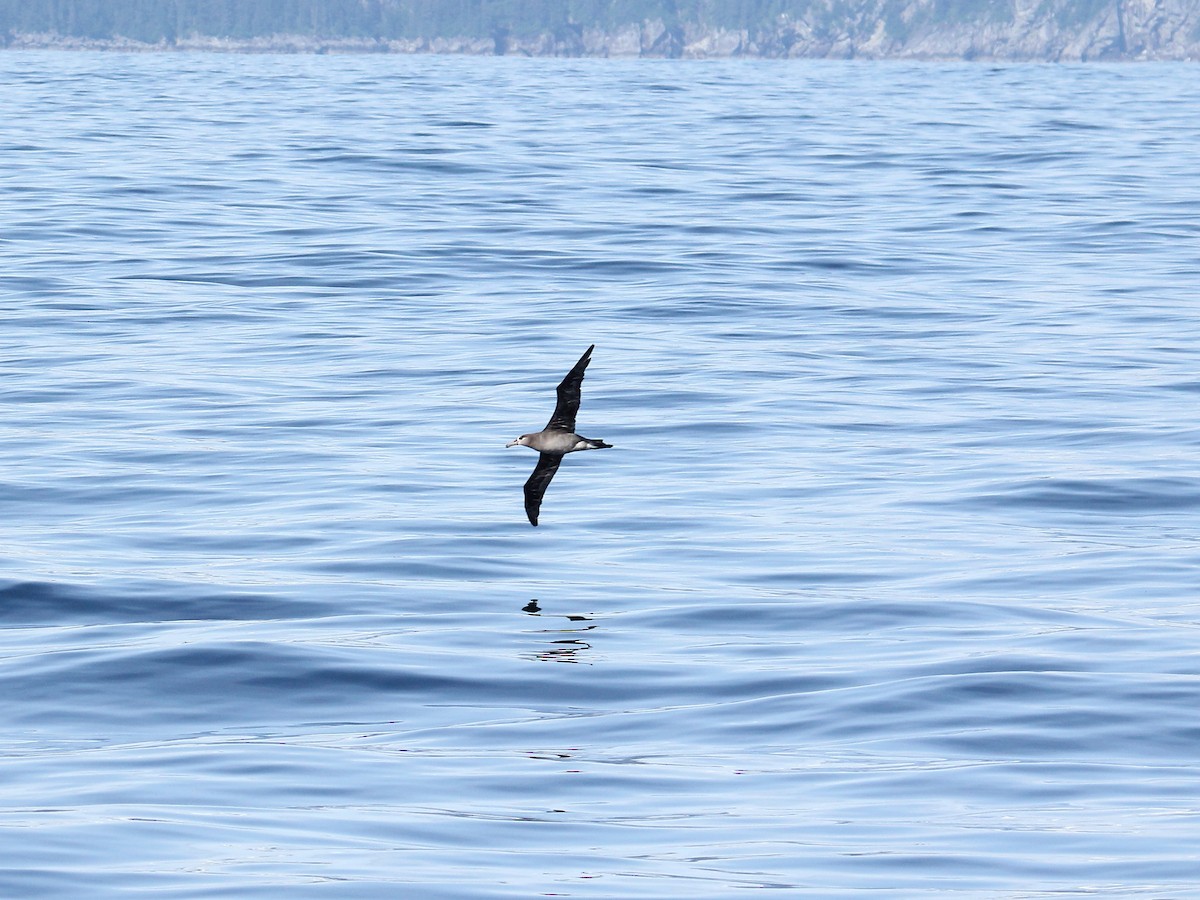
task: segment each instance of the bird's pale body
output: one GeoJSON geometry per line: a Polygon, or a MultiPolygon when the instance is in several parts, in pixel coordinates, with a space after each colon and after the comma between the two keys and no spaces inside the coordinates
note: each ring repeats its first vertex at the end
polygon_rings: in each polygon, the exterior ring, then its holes
{"type": "Polygon", "coordinates": [[[570,452],[592,449],[599,449],[606,446],[603,442],[591,440],[572,433],[565,433],[554,431],[545,431],[536,433],[523,435],[506,446],[525,446],[541,452],[563,455],[570,452]]]}

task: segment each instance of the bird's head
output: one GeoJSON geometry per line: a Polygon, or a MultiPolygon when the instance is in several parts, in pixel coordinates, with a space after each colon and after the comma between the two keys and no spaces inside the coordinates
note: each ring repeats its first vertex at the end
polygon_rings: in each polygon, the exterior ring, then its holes
{"type": "Polygon", "coordinates": [[[506,449],[514,446],[528,446],[528,440],[530,435],[526,434],[520,436],[507,444],[506,443],[506,449]]]}

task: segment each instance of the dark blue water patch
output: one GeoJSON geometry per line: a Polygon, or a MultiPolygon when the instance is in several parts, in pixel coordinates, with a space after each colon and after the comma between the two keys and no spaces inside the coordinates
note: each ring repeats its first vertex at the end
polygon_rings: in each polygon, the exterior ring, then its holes
{"type": "Polygon", "coordinates": [[[947,752],[963,752],[1000,758],[1006,755],[1029,759],[1081,759],[1086,760],[1137,759],[1152,765],[1187,764],[1200,734],[1200,722],[1194,701],[1200,688],[1200,679],[1190,678],[1164,682],[1150,689],[1129,679],[1075,674],[1046,673],[956,677],[944,700],[962,710],[961,717],[939,715],[938,734],[930,743],[944,747],[947,752]],[[988,710],[987,716],[971,716],[971,708],[988,710]]]}
{"type": "MultiPolygon", "coordinates": [[[[0,391],[0,395],[6,402],[16,404],[57,404],[67,400],[72,400],[78,396],[78,391],[69,387],[58,389],[47,387],[45,388],[13,389],[0,391]]],[[[7,498],[12,496],[12,492],[21,490],[13,485],[0,482],[0,498],[7,498]]]]}
{"type": "Polygon", "coordinates": [[[1030,508],[1086,514],[1144,516],[1169,512],[1183,512],[1200,508],[1200,480],[1180,477],[1158,478],[1124,478],[1103,480],[1054,478],[1034,479],[1018,482],[974,497],[974,502],[998,508],[1030,508]]]}
{"type": "Polygon", "coordinates": [[[457,559],[452,557],[427,559],[412,556],[413,552],[407,545],[383,543],[380,548],[383,558],[371,557],[360,559],[314,560],[307,568],[313,572],[366,577],[384,575],[430,583],[460,583],[464,580],[481,580],[516,576],[529,573],[522,563],[509,560],[474,557],[457,559]]]}
{"type": "Polygon", "coordinates": [[[1200,678],[1161,681],[1151,690],[1134,678],[1059,670],[1050,658],[1028,661],[1016,670],[924,676],[849,687],[819,695],[789,695],[758,702],[764,709],[755,716],[773,724],[772,729],[786,734],[789,720],[803,722],[806,733],[865,746],[897,738],[933,752],[996,759],[1094,760],[1137,759],[1150,764],[1178,764],[1187,759],[1200,728],[1200,714],[1193,703],[1200,678]]]}
{"type": "Polygon", "coordinates": [[[431,123],[439,127],[460,128],[489,128],[496,127],[494,123],[490,122],[460,119],[445,119],[435,121],[431,123]]]}
{"type": "MultiPolygon", "coordinates": [[[[761,202],[780,203],[809,203],[814,202],[816,192],[801,193],[789,190],[776,189],[749,190],[737,192],[729,195],[728,200],[735,202],[757,203],[761,202]]],[[[700,226],[693,226],[694,229],[700,226]]]]}
{"type": "Polygon", "coordinates": [[[891,273],[891,267],[884,261],[874,258],[862,256],[838,255],[799,254],[791,259],[773,261],[761,267],[766,271],[796,271],[811,270],[830,272],[846,272],[891,273]]]}
{"type": "Polygon", "coordinates": [[[378,268],[383,260],[388,259],[392,254],[366,249],[339,247],[312,247],[300,252],[282,252],[262,259],[263,263],[271,267],[299,266],[305,268],[319,268],[329,272],[344,272],[349,269],[365,267],[378,268]]]}
{"type": "Polygon", "coordinates": [[[193,584],[125,584],[117,588],[62,582],[8,579],[0,582],[0,625],[7,627],[43,626],[62,624],[90,625],[108,623],[262,619],[285,618],[294,615],[306,605],[295,599],[266,592],[236,591],[212,591],[193,584]]]}
{"type": "Polygon", "coordinates": [[[907,630],[922,629],[922,635],[944,629],[946,634],[965,634],[1026,628],[1040,632],[1055,629],[1100,629],[1112,626],[1111,620],[1079,612],[1053,608],[932,597],[914,602],[858,597],[835,600],[825,599],[821,590],[799,592],[775,590],[756,594],[753,599],[725,597],[722,605],[675,602],[624,616],[652,627],[681,632],[715,633],[730,636],[739,634],[787,636],[798,641],[819,639],[823,636],[858,636],[900,634],[907,630]]]}
{"type": "MultiPolygon", "coordinates": [[[[385,274],[355,276],[343,274],[335,275],[323,270],[312,275],[274,274],[264,274],[252,271],[231,271],[227,269],[219,271],[192,270],[169,273],[159,273],[146,279],[243,288],[297,288],[346,289],[361,290],[395,286],[397,280],[385,274]]],[[[231,268],[236,265],[245,265],[244,261],[230,259],[231,268]]]]}
{"type": "Polygon", "coordinates": [[[1026,425],[1033,425],[1034,429],[1016,428],[1012,436],[1014,442],[1020,441],[1022,434],[1028,431],[1046,430],[1053,432],[1053,443],[1061,447],[1082,448],[1092,448],[1099,452],[1112,453],[1117,448],[1141,445],[1149,447],[1161,444],[1164,432],[1174,430],[1169,428],[1151,430],[1144,427],[1127,427],[1113,426],[1108,419],[1091,422],[1063,418],[1048,420],[1042,423],[1043,429],[1037,429],[1037,422],[1027,422],[1026,425]]]}
{"type": "MultiPolygon", "coordinates": [[[[167,195],[173,191],[173,186],[167,185],[151,185],[140,183],[119,183],[104,187],[103,193],[105,196],[116,197],[128,196],[139,197],[158,197],[167,195]]],[[[206,189],[221,190],[221,186],[198,184],[189,185],[189,189],[200,191],[206,189]]],[[[86,228],[80,228],[78,233],[87,234],[100,234],[105,233],[98,230],[90,230],[86,228]]],[[[107,230],[107,234],[111,234],[111,230],[107,230]]]]}
{"type": "MultiPolygon", "coordinates": [[[[148,625],[101,631],[91,636],[92,647],[69,642],[65,648],[19,659],[0,669],[0,707],[9,723],[25,728],[35,723],[48,730],[84,728],[93,734],[161,727],[162,722],[191,733],[214,728],[294,722],[407,722],[412,728],[429,719],[425,708],[526,708],[566,714],[599,706],[625,708],[641,692],[634,685],[655,683],[655,703],[686,703],[696,684],[691,674],[656,663],[631,667],[621,681],[599,679],[590,666],[555,666],[552,678],[541,666],[509,655],[490,654],[482,664],[479,646],[405,647],[402,638],[380,647],[367,640],[353,645],[269,641],[254,637],[241,640],[211,640],[193,626],[171,626],[166,630],[148,625]]],[[[760,692],[768,682],[761,676],[748,675],[711,687],[717,697],[760,692]]],[[[782,682],[793,690],[812,690],[829,682],[807,674],[795,674],[782,682]]],[[[562,642],[542,640],[533,645],[543,651],[562,642]]]]}
{"type": "MultiPolygon", "coordinates": [[[[85,466],[66,473],[60,473],[57,478],[36,483],[0,484],[0,502],[8,514],[21,517],[27,525],[71,521],[78,513],[92,505],[124,500],[136,496],[143,502],[161,504],[168,501],[182,505],[199,501],[206,496],[211,497],[215,488],[182,483],[171,487],[147,486],[143,473],[127,471],[120,473],[86,471],[92,467],[85,466]]],[[[118,454],[118,459],[125,458],[125,454],[118,454]]]]}
{"type": "Polygon", "coordinates": [[[461,177],[484,174],[486,170],[481,166],[439,158],[427,153],[409,154],[408,150],[400,151],[405,155],[401,156],[348,152],[340,149],[336,152],[305,157],[304,162],[321,166],[327,165],[346,166],[369,171],[426,173],[436,175],[450,175],[461,177]]]}
{"type": "Polygon", "coordinates": [[[1075,159],[1075,153],[1063,150],[992,150],[979,153],[979,160],[987,164],[1009,164],[1022,169],[1026,167],[1034,167],[1038,164],[1063,162],[1075,159]]]}
{"type": "MultiPolygon", "coordinates": [[[[16,291],[30,298],[58,295],[72,288],[73,283],[70,279],[55,275],[44,275],[0,274],[0,285],[6,290],[16,291]]],[[[35,237],[41,234],[41,229],[36,229],[29,235],[35,237]]],[[[25,317],[27,322],[29,317],[25,317]]]]}
{"type": "MultiPolygon", "coordinates": [[[[20,704],[6,702],[7,713],[26,721],[84,717],[97,727],[133,727],[158,719],[192,731],[224,722],[262,722],[294,717],[303,709],[305,718],[337,720],[369,708],[369,717],[396,718],[402,711],[394,706],[400,695],[438,697],[452,703],[455,696],[478,696],[483,683],[425,667],[407,669],[399,659],[392,665],[378,666],[366,661],[365,654],[312,646],[304,647],[250,640],[227,643],[184,641],[187,645],[156,650],[136,647],[136,634],[130,633],[131,647],[123,643],[44,655],[21,666],[8,666],[0,676],[7,698],[22,697],[20,704]],[[70,682],[74,689],[65,695],[55,686],[70,682]]],[[[503,678],[492,682],[499,691],[512,688],[503,678]]]]}
{"type": "Polygon", "coordinates": [[[660,185],[640,185],[629,188],[630,193],[647,196],[678,196],[693,193],[691,190],[672,186],[660,185]]]}
{"type": "Polygon", "coordinates": [[[634,319],[663,320],[668,321],[701,320],[726,321],[733,310],[747,311],[748,301],[738,297],[717,298],[701,294],[700,296],[668,297],[649,303],[633,302],[624,306],[624,314],[634,319]]]}
{"type": "Polygon", "coordinates": [[[1039,127],[1047,130],[1056,131],[1060,130],[1073,131],[1077,130],[1084,131],[1101,131],[1106,130],[1109,126],[1091,122],[1086,122],[1079,120],[1072,120],[1060,118],[1051,118],[1039,123],[1039,127]]]}

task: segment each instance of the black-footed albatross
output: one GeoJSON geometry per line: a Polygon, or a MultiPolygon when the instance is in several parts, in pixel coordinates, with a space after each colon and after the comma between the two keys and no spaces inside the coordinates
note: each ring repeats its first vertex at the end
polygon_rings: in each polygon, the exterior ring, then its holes
{"type": "Polygon", "coordinates": [[[591,345],[557,387],[557,403],[554,413],[543,431],[522,435],[505,446],[527,446],[540,452],[539,460],[531,476],[524,485],[525,507],[530,523],[536,527],[543,496],[566,453],[584,450],[609,448],[613,446],[599,439],[589,439],[574,433],[576,420],[581,398],[581,384],[595,345],[591,345]]]}

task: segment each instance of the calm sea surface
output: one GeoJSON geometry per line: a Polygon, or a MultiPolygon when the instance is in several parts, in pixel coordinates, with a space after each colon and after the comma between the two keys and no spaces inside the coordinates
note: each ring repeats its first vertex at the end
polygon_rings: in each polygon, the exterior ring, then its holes
{"type": "Polygon", "coordinates": [[[795,897],[1196,897],[1200,875],[1200,80],[1188,65],[1064,66],[6,53],[0,65],[0,897],[715,898],[762,890],[795,897]],[[535,454],[503,444],[546,423],[560,377],[594,343],[578,430],[616,449],[567,457],[532,529],[521,506],[535,454]]]}

